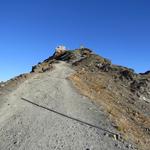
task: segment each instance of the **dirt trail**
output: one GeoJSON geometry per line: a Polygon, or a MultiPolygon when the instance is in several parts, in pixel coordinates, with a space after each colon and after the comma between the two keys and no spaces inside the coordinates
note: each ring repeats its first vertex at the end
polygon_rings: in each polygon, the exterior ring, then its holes
{"type": "Polygon", "coordinates": [[[65,117],[65,115],[103,128],[112,132],[116,132],[112,127],[112,123],[104,113],[101,108],[95,105],[87,98],[79,94],[66,77],[75,72],[68,66],[70,65],[63,62],[59,62],[61,63],[55,64],[55,70],[41,74],[38,74],[21,84],[18,89],[13,92],[4,98],[8,99],[0,110],[0,150],[118,150],[122,150],[131,149],[127,143],[123,143],[111,137],[107,136],[107,132],[90,126],[72,119],[65,117]],[[39,105],[48,108],[47,110],[43,108],[36,105],[39,105]],[[24,98],[32,102],[32,103],[26,101],[21,98],[24,98]],[[48,110],[49,109],[56,111],[56,113],[48,110]]]}

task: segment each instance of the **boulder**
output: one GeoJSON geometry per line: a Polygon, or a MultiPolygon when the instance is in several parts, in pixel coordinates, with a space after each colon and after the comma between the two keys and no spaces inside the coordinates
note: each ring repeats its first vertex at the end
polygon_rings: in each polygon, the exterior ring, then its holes
{"type": "Polygon", "coordinates": [[[54,57],[58,57],[65,53],[66,49],[66,47],[62,45],[61,45],[57,47],[56,47],[54,55],[54,57]]]}

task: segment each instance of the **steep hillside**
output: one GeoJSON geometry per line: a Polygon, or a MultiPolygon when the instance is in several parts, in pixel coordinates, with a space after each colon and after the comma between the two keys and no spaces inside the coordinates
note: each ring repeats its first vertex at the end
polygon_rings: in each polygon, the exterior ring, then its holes
{"type": "Polygon", "coordinates": [[[98,150],[109,149],[133,149],[148,150],[150,141],[150,72],[139,74],[135,73],[134,70],[121,66],[113,65],[110,60],[97,55],[87,48],[82,48],[83,49],[56,51],[54,55],[32,67],[31,73],[14,78],[5,83],[1,83],[0,88],[1,99],[0,104],[1,111],[0,115],[1,126],[0,139],[6,139],[0,142],[1,150],[9,148],[18,149],[29,148],[29,144],[34,149],[39,149],[43,148],[60,149],[94,149],[98,150]],[[36,103],[34,105],[47,107],[60,113],[66,117],[71,116],[76,122],[80,120],[97,128],[101,127],[106,132],[101,132],[94,129],[80,127],[76,124],[72,125],[68,119],[68,125],[63,121],[57,120],[62,123],[62,126],[58,126],[57,121],[54,116],[48,117],[48,114],[44,115],[42,111],[34,111],[34,106],[28,108],[29,104],[25,104],[20,100],[24,98],[27,103],[31,100],[31,104],[36,103]],[[17,123],[13,118],[15,115],[15,118],[23,121],[23,126],[19,126],[17,130],[15,127],[17,123]],[[40,142],[47,142],[52,139],[58,141],[53,145],[50,141],[47,147],[40,142]],[[55,128],[58,132],[51,131],[51,118],[56,126],[55,128]],[[22,129],[30,128],[30,121],[32,126],[31,129],[37,131],[26,134],[27,131],[22,129]],[[10,120],[15,123],[13,127],[8,126],[4,127],[10,120]],[[26,140],[20,139],[19,131],[22,137],[23,133],[26,137],[26,140]],[[9,138],[12,136],[16,136],[15,144],[12,144],[13,139],[9,138]],[[39,140],[38,138],[35,132],[37,132],[39,137],[43,129],[44,132],[39,140]],[[38,140],[41,146],[37,147],[35,140],[38,140]],[[38,118],[33,120],[37,123],[36,124],[31,120],[38,114],[38,118]],[[72,140],[72,143],[65,132],[66,130],[69,136],[72,140]],[[32,135],[35,138],[27,138],[32,135]],[[44,117],[41,121],[40,123],[40,117],[44,117]],[[46,123],[47,121],[50,125],[50,128],[46,123]],[[45,128],[40,128],[43,124],[45,128]],[[33,140],[35,142],[29,142],[29,140],[33,140]],[[46,140],[44,137],[44,133],[47,138],[46,140]],[[19,112],[21,115],[18,119],[19,112]],[[84,136],[85,132],[89,132],[84,136]],[[67,129],[69,125],[71,128],[67,129]],[[73,88],[76,87],[77,91],[73,88]],[[29,118],[26,116],[32,116],[29,118]]]}
{"type": "Polygon", "coordinates": [[[134,70],[125,67],[113,65],[110,61],[94,54],[90,54],[89,56],[82,60],[78,61],[73,64],[77,71],[74,75],[73,74],[70,78],[73,83],[79,90],[83,94],[92,99],[95,103],[103,106],[110,117],[116,124],[116,129],[123,133],[125,138],[132,140],[142,149],[149,149],[150,137],[150,79],[149,72],[142,74],[138,74],[134,73],[134,70]]]}

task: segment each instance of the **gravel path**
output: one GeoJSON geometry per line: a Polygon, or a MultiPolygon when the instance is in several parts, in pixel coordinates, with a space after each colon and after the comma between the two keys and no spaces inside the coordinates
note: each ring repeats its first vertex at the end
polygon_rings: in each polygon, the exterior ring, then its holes
{"type": "Polygon", "coordinates": [[[69,116],[77,119],[113,132],[117,132],[112,128],[112,123],[104,113],[101,108],[95,105],[87,98],[79,94],[66,77],[75,72],[68,66],[70,65],[63,62],[59,62],[61,63],[55,64],[55,69],[52,71],[36,75],[19,86],[19,88],[4,98],[8,99],[0,110],[0,150],[121,150],[132,149],[128,143],[124,142],[123,143],[113,138],[108,136],[107,132],[88,125],[67,117],[65,116],[69,116]],[[22,99],[22,97],[32,102],[31,103],[22,99]],[[44,110],[44,107],[49,108],[44,110]]]}

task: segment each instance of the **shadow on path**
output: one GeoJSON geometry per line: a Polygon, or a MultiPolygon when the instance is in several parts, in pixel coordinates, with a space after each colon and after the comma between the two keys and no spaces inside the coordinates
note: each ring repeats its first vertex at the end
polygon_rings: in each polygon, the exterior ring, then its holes
{"type": "Polygon", "coordinates": [[[64,117],[69,119],[73,120],[82,124],[84,124],[91,127],[101,130],[102,130],[110,134],[111,134],[111,136],[115,137],[113,136],[117,137],[118,140],[118,136],[119,137],[121,136],[117,134],[106,129],[104,129],[95,125],[93,125],[89,123],[83,121],[72,117],[59,112],[51,109],[43,106],[35,103],[27,99],[23,98],[20,99],[24,101],[25,101],[31,104],[41,108],[49,111],[64,117]]]}

